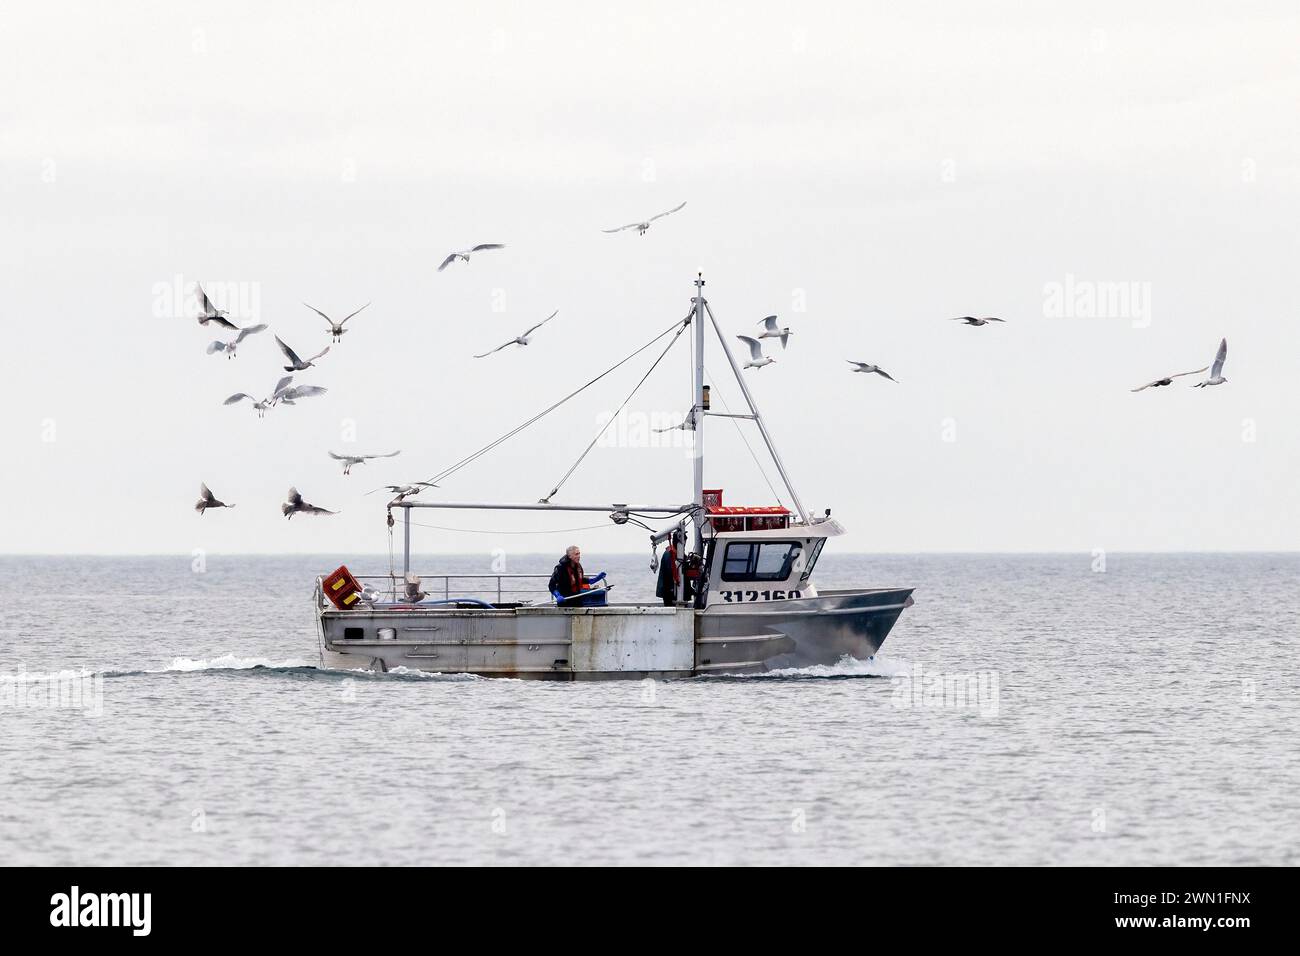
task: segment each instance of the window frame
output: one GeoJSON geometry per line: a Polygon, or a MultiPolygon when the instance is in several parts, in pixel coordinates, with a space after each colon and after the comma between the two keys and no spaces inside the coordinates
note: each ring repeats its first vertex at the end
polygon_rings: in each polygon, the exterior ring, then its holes
{"type": "Polygon", "coordinates": [[[728,583],[765,582],[789,581],[794,563],[803,552],[804,543],[800,540],[777,539],[757,541],[727,541],[723,552],[721,570],[721,580],[728,583]],[[785,546],[787,550],[779,571],[773,574],[760,574],[757,569],[762,550],[766,546],[785,546]],[[730,557],[732,547],[750,549],[744,560],[746,571],[738,573],[730,571],[728,566],[740,559],[730,557]]]}
{"type": "Polygon", "coordinates": [[[806,584],[811,576],[828,538],[820,536],[812,546],[809,552],[809,557],[799,580],[801,584],[806,584]]]}

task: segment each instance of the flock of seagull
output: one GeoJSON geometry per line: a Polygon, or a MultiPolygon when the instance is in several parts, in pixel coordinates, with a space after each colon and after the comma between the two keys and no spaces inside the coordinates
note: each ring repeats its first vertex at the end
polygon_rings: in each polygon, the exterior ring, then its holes
{"type": "MultiPolygon", "coordinates": [[[[277,335],[273,338],[289,364],[283,366],[284,371],[292,374],[281,377],[263,398],[247,392],[236,392],[223,401],[223,405],[233,405],[248,401],[260,419],[277,406],[294,406],[298,400],[323,395],[328,388],[316,385],[293,385],[294,374],[316,368],[316,363],[331,351],[331,344],[305,360],[277,335]]],[[[206,348],[207,354],[223,353],[227,359],[235,358],[238,346],[247,338],[267,330],[266,322],[242,328],[229,319],[228,311],[217,308],[200,285],[198,321],[201,326],[215,326],[236,333],[233,338],[213,340],[206,348]]],[[[306,502],[296,487],[290,487],[280,510],[287,520],[295,514],[330,515],[340,513],[306,502]]],[[[305,302],[305,306],[326,322],[332,345],[339,344],[347,330],[346,323],[368,307],[370,302],[338,321],[305,302]]],[[[503,243],[481,243],[466,249],[450,252],[436,269],[441,272],[457,261],[468,263],[473,255],[506,248],[503,243]]],[[[329,450],[329,457],[342,463],[342,474],[350,475],[354,467],[375,459],[396,457],[401,450],[382,454],[364,455],[339,454],[329,450]]],[[[484,358],[511,346],[527,346],[533,334],[557,316],[559,310],[507,342],[473,357],[484,358]]],[[[401,485],[384,485],[366,494],[387,491],[401,501],[437,484],[420,481],[401,485]]],[[[194,507],[200,515],[211,509],[236,507],[217,498],[205,483],[200,484],[200,496],[194,507]]],[[[685,207],[684,203],[641,221],[602,231],[611,234],[634,228],[639,235],[644,235],[652,223],[685,207]]]]}
{"type": "MultiPolygon", "coordinates": [[[[267,396],[260,397],[240,391],[223,400],[224,406],[249,401],[260,419],[276,405],[293,406],[299,400],[324,394],[328,389],[319,385],[293,385],[294,374],[311,369],[330,352],[331,345],[305,360],[277,335],[275,341],[288,363],[282,367],[289,374],[280,378],[267,396]]],[[[268,330],[265,323],[241,328],[229,320],[227,311],[217,309],[200,285],[198,322],[202,326],[214,325],[236,333],[232,339],[214,340],[207,347],[206,354],[224,353],[227,359],[234,359],[238,347],[246,338],[268,330]]],[[[793,331],[780,323],[777,315],[769,315],[758,321],[763,328],[756,336],[736,336],[750,349],[750,359],[743,368],[762,368],[777,361],[763,352],[763,340],[776,339],[784,350],[793,331]]],[[[1170,385],[1177,378],[1211,372],[1208,378],[1194,385],[1199,388],[1224,384],[1227,380],[1222,374],[1227,354],[1226,338],[1220,344],[1212,365],[1159,378],[1131,390],[1135,392],[1170,385]]],[[[328,515],[340,513],[306,502],[295,487],[290,487],[280,510],[287,520],[295,514],[328,515]]],[[[368,307],[370,302],[338,321],[304,301],[304,305],[327,323],[332,344],[339,344],[347,330],[346,323],[368,307]]],[[[512,346],[528,346],[532,335],[556,317],[558,310],[509,341],[473,357],[480,360],[512,346]]],[[[483,243],[448,254],[437,268],[440,273],[457,260],[468,263],[473,254],[504,249],[503,243],[483,243]]],[[[351,475],[352,468],[372,460],[398,456],[401,450],[382,454],[352,455],[329,452],[329,457],[342,463],[342,475],[351,475]]],[[[608,234],[634,230],[642,237],[655,221],[682,210],[684,203],[643,220],[601,231],[608,234]]],[[[401,501],[437,484],[423,481],[406,484],[384,485],[367,494],[387,491],[401,501]]],[[[217,498],[204,482],[194,509],[201,514],[210,509],[235,507],[217,498]]],[[[898,383],[886,370],[875,364],[848,359],[854,373],[874,374],[898,383]]],[[[998,317],[959,316],[951,319],[974,328],[1007,321],[998,317]]]]}
{"type": "MultiPolygon", "coordinates": [[[[777,316],[768,316],[759,321],[765,328],[756,338],[742,335],[736,337],[749,347],[751,358],[743,368],[761,368],[773,363],[777,360],[764,354],[761,340],[768,338],[780,339],[783,350],[792,331],[787,327],[780,327],[777,316]]],[[[1209,366],[1162,377],[1130,390],[1137,393],[1148,388],[1171,385],[1175,378],[1210,372],[1210,376],[1192,387],[1200,388],[1224,384],[1228,381],[1222,374],[1227,355],[1227,343],[1225,337],[1220,343],[1213,363],[1209,366]]],[[[873,373],[897,383],[896,379],[881,367],[874,364],[848,359],[854,373],[873,373]]],[[[1005,318],[962,316],[952,319],[972,327],[982,327],[994,322],[1005,323],[1005,318]]]]}

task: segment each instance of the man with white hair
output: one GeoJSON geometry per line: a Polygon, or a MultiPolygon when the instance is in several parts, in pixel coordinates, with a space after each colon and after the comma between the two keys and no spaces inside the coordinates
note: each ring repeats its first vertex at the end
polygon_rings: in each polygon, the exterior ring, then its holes
{"type": "Polygon", "coordinates": [[[569,605],[595,603],[580,595],[606,578],[605,571],[591,577],[586,576],[581,564],[581,549],[575,544],[568,547],[565,554],[557,564],[550,579],[548,587],[557,602],[569,605]],[[577,596],[576,600],[568,600],[577,596]]]}

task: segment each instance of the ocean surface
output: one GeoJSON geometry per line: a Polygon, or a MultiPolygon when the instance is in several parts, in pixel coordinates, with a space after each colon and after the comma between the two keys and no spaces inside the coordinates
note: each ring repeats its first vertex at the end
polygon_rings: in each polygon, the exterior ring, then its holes
{"type": "MultiPolygon", "coordinates": [[[[337,566],[338,558],[209,556],[197,571],[189,556],[136,558],[0,557],[0,767],[0,862],[8,864],[902,864],[1293,865],[1300,862],[1300,555],[1036,555],[866,556],[827,551],[816,573],[821,587],[914,585],[916,598],[874,660],[757,677],[562,683],[320,670],[310,598],[314,574],[337,566]]],[[[647,558],[588,555],[588,571],[607,569],[626,600],[653,592],[647,558]]],[[[486,557],[421,559],[421,571],[489,571],[486,557]]],[[[512,561],[511,571],[549,570],[553,558],[512,561]]],[[[353,570],[385,570],[387,558],[352,558],[353,570]]]]}

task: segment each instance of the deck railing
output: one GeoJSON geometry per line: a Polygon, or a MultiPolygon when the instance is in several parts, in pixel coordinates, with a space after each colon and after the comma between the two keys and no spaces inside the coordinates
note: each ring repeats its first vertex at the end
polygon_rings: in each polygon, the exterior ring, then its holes
{"type": "MultiPolygon", "coordinates": [[[[420,573],[420,588],[429,597],[437,599],[470,598],[499,602],[518,600],[526,604],[537,599],[549,604],[548,574],[478,573],[420,573]],[[466,583],[474,585],[467,588],[466,583]]],[[[395,603],[405,600],[405,581],[401,573],[385,574],[362,574],[354,575],[359,583],[378,592],[387,599],[395,603]]],[[[331,606],[323,595],[322,577],[317,578],[317,591],[323,607],[331,606]]]]}

